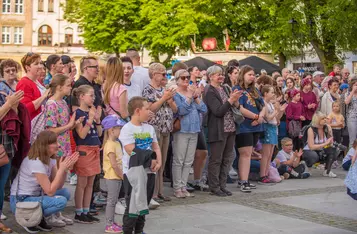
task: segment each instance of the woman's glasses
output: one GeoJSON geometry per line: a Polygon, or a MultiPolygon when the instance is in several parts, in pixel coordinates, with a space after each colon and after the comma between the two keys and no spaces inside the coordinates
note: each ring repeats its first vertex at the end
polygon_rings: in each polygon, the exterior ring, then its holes
{"type": "Polygon", "coordinates": [[[17,73],[17,69],[15,68],[11,68],[13,69],[7,69],[3,71],[8,74],[13,73],[17,73]]]}

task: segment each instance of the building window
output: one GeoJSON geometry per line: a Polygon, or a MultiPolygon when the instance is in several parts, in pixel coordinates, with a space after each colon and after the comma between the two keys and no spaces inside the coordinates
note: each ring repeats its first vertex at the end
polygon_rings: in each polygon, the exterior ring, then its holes
{"type": "Polygon", "coordinates": [[[69,27],[67,28],[65,28],[65,42],[67,45],[70,44],[72,45],[73,43],[73,29],[69,27]]]}
{"type": "Polygon", "coordinates": [[[15,13],[19,14],[23,14],[23,9],[24,5],[23,0],[15,0],[15,13]]]}
{"type": "Polygon", "coordinates": [[[54,0],[48,0],[48,12],[54,12],[54,0]]]}
{"type": "Polygon", "coordinates": [[[2,13],[10,13],[11,5],[11,0],[2,0],[2,13]]]}
{"type": "Polygon", "coordinates": [[[51,27],[47,26],[48,25],[45,25],[41,26],[38,32],[38,45],[41,46],[52,46],[52,31],[51,27]]]}
{"type": "Polygon", "coordinates": [[[15,27],[14,30],[14,44],[23,44],[23,28],[21,27],[15,27]]]}
{"type": "Polygon", "coordinates": [[[2,29],[2,44],[10,44],[10,27],[6,26],[3,26],[2,29]]]}
{"type": "Polygon", "coordinates": [[[44,10],[44,0],[38,0],[38,11],[43,12],[44,10]]]}

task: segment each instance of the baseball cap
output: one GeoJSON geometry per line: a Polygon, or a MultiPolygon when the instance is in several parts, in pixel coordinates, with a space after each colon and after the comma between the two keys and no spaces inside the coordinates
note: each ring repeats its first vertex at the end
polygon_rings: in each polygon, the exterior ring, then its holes
{"type": "Polygon", "coordinates": [[[71,62],[73,62],[73,60],[67,55],[62,55],[61,58],[62,62],[64,65],[67,64],[71,62]]]}
{"type": "Polygon", "coordinates": [[[313,77],[320,75],[324,75],[324,73],[320,71],[316,71],[313,73],[313,77]]]}
{"type": "Polygon", "coordinates": [[[120,118],[116,115],[107,115],[102,121],[102,125],[104,130],[106,130],[115,127],[123,127],[126,123],[125,121],[120,118]]]}
{"type": "Polygon", "coordinates": [[[344,89],[348,89],[349,87],[349,85],[345,83],[340,85],[340,90],[343,91],[344,89]]]}

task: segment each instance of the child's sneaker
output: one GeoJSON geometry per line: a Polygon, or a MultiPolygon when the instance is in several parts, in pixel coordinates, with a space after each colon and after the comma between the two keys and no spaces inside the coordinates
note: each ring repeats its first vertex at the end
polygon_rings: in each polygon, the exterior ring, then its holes
{"type": "Polygon", "coordinates": [[[123,232],[121,227],[120,226],[113,223],[113,224],[109,226],[109,225],[106,226],[105,231],[107,233],[121,233],[123,232]]]}
{"type": "Polygon", "coordinates": [[[123,215],[125,212],[126,206],[125,199],[119,199],[119,200],[116,205],[115,208],[115,214],[123,215]]]}
{"type": "Polygon", "coordinates": [[[77,175],[75,174],[71,176],[70,179],[70,185],[76,185],[77,183],[77,175]]]}
{"type": "Polygon", "coordinates": [[[267,185],[274,185],[275,183],[270,180],[267,176],[264,176],[263,178],[262,176],[258,182],[258,184],[267,185]]]}
{"type": "Polygon", "coordinates": [[[290,174],[286,172],[283,174],[283,177],[285,180],[290,178],[290,174]]]}

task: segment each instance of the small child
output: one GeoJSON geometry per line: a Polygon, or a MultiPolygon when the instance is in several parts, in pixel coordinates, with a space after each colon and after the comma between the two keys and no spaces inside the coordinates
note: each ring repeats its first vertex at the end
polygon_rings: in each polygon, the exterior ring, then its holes
{"type": "MultiPolygon", "coordinates": [[[[125,150],[124,152],[123,159],[124,186],[126,197],[126,204],[127,206],[123,218],[123,232],[132,234],[135,228],[135,233],[143,233],[145,222],[145,216],[144,212],[138,212],[135,214],[129,214],[131,203],[131,192],[139,192],[132,189],[132,185],[129,181],[128,177],[131,175],[129,165],[130,158],[135,155],[134,149],[147,150],[153,150],[156,154],[156,160],[152,159],[150,168],[145,168],[147,175],[147,184],[146,188],[147,198],[147,203],[148,205],[153,195],[155,184],[155,174],[161,166],[161,152],[158,143],[154,127],[144,122],[148,121],[150,112],[149,109],[149,105],[146,98],[140,97],[133,97],[128,104],[128,112],[131,117],[131,121],[126,124],[122,129],[119,138],[122,143],[125,150]]],[[[142,177],[142,174],[134,176],[142,177]]],[[[137,194],[139,198],[141,194],[137,194]]]]}
{"type": "Polygon", "coordinates": [[[281,140],[282,150],[277,153],[276,159],[279,160],[280,164],[278,168],[279,174],[284,176],[286,179],[285,173],[286,173],[290,174],[290,178],[299,178],[304,179],[309,177],[311,173],[307,172],[307,167],[304,161],[301,161],[301,157],[303,153],[302,148],[298,151],[293,152],[293,143],[292,139],[286,137],[281,140]]]}
{"type": "Polygon", "coordinates": [[[331,127],[332,128],[334,141],[338,143],[341,143],[342,139],[342,130],[345,126],[345,120],[343,116],[340,111],[340,102],[338,101],[336,101],[332,103],[332,111],[328,116],[328,122],[331,127]]]}
{"type": "Polygon", "coordinates": [[[106,222],[105,233],[122,233],[122,227],[114,222],[115,207],[118,200],[118,195],[120,191],[122,184],[123,180],[122,161],[123,152],[121,144],[118,140],[120,134],[121,128],[127,123],[115,115],[109,115],[102,120],[102,124],[104,132],[103,167],[105,182],[107,187],[107,191],[106,218],[106,222]]]}
{"type": "Polygon", "coordinates": [[[294,150],[298,150],[302,148],[299,137],[299,133],[302,126],[302,121],[306,120],[304,116],[305,116],[304,109],[303,105],[300,100],[300,91],[294,89],[289,91],[289,96],[291,99],[286,109],[287,127],[288,132],[293,141],[294,150]]]}
{"type": "Polygon", "coordinates": [[[347,171],[350,169],[352,162],[353,157],[357,157],[357,138],[353,143],[352,147],[349,150],[346,155],[343,159],[342,164],[343,169],[347,171]]]}
{"type": "Polygon", "coordinates": [[[318,107],[318,103],[317,98],[315,94],[312,90],[312,84],[311,79],[307,78],[304,78],[301,82],[301,94],[300,92],[301,98],[301,103],[303,104],[304,108],[304,114],[305,119],[302,123],[303,126],[309,125],[315,112],[318,107]]]}

